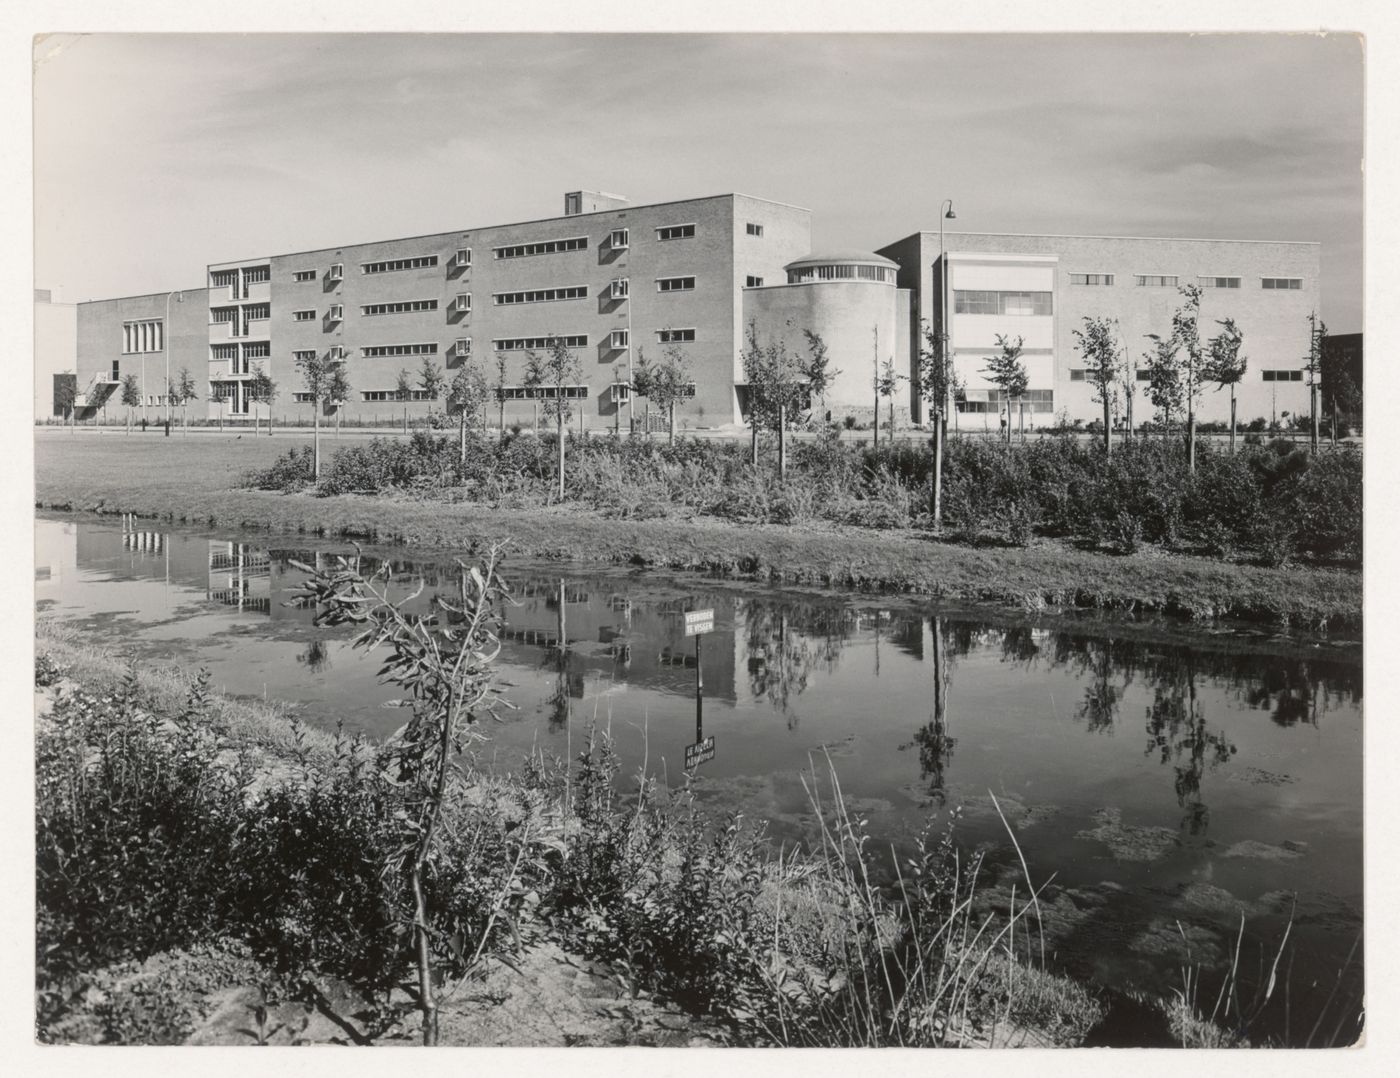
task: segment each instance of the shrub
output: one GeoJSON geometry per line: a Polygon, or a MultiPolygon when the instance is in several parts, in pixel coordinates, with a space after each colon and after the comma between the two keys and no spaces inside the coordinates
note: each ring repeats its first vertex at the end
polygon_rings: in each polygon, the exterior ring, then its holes
{"type": "Polygon", "coordinates": [[[311,484],[314,460],[313,447],[307,444],[298,448],[293,447],[277,458],[268,468],[247,473],[241,483],[255,489],[274,490],[289,492],[304,489],[311,484]]]}

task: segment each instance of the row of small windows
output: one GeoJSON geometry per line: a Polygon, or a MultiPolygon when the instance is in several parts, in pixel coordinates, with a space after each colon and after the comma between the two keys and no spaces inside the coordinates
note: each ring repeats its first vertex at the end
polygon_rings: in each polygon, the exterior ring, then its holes
{"type": "Polygon", "coordinates": [[[1047,316],[1053,313],[1053,294],[1049,292],[1019,292],[954,290],[954,309],[956,314],[1001,315],[1024,315],[1047,316]]]}
{"type": "Polygon", "coordinates": [[[361,315],[370,316],[428,311],[436,311],[439,307],[439,301],[435,299],[391,302],[361,305],[361,315]]]}
{"type": "MultiPolygon", "coordinates": [[[[587,298],[587,286],[568,286],[554,288],[527,290],[492,294],[493,303],[497,305],[508,305],[583,299],[587,298]]],[[[614,281],[614,287],[619,282],[614,281]]]]}
{"type": "Polygon", "coordinates": [[[679,277],[661,278],[657,279],[657,290],[662,293],[678,291],[695,290],[696,278],[693,276],[681,276],[679,277]]]}
{"type": "MultiPolygon", "coordinates": [[[[1070,285],[1085,286],[1112,286],[1115,282],[1115,275],[1108,273],[1069,273],[1070,285]]],[[[1238,289],[1242,287],[1242,278],[1237,276],[1203,276],[1197,278],[1198,284],[1203,288],[1238,289]]],[[[1178,287],[1179,275],[1134,275],[1135,284],[1140,287],[1178,287]]],[[[1302,278],[1261,278],[1261,288],[1266,289],[1284,289],[1297,290],[1302,288],[1302,278]]]]}
{"type": "Polygon", "coordinates": [[[434,267],[438,265],[439,260],[437,255],[429,255],[400,259],[387,260],[367,263],[362,263],[360,268],[362,274],[376,274],[434,267]]]}
{"type": "Polygon", "coordinates": [[[802,267],[788,271],[788,283],[792,284],[815,280],[859,279],[895,284],[897,269],[893,267],[862,265],[819,265],[802,267]]]}
{"type": "Polygon", "coordinates": [[[493,248],[493,256],[497,260],[585,250],[588,248],[588,237],[574,237],[533,243],[512,245],[493,248]]]}
{"type": "Polygon", "coordinates": [[[361,348],[361,354],[366,357],[434,355],[438,353],[438,343],[427,343],[397,344],[386,345],[366,346],[361,348]]]}
{"type": "Polygon", "coordinates": [[[659,227],[656,230],[658,241],[666,241],[694,237],[696,233],[696,226],[691,223],[659,227]]]}
{"type": "MultiPolygon", "coordinates": [[[[405,395],[401,394],[396,390],[372,390],[361,392],[363,402],[394,402],[406,400],[415,401],[426,401],[434,399],[426,390],[411,390],[405,395]]],[[[304,403],[311,403],[310,394],[301,394],[297,396],[305,397],[304,403]]]]}
{"type": "Polygon", "coordinates": [[[265,320],[270,318],[271,314],[270,303],[248,305],[241,308],[231,307],[212,308],[210,312],[211,322],[216,324],[236,322],[241,309],[245,320],[265,320]]]}
{"type": "MultiPolygon", "coordinates": [[[[1283,381],[1299,382],[1303,380],[1303,370],[1261,370],[1262,380],[1266,382],[1283,381]]],[[[1087,368],[1070,368],[1069,373],[1069,381],[1074,382],[1084,382],[1089,380],[1089,372],[1087,368]]],[[[1151,378],[1151,372],[1144,369],[1138,369],[1135,374],[1138,382],[1149,382],[1151,378]]]]}
{"type": "Polygon", "coordinates": [[[586,335],[565,335],[560,337],[546,336],[492,339],[493,349],[497,351],[542,350],[551,346],[556,340],[571,348],[579,348],[586,347],[588,342],[586,335]]]}
{"type": "Polygon", "coordinates": [[[216,344],[210,346],[210,354],[212,359],[220,359],[237,360],[240,356],[245,359],[266,357],[270,355],[270,342],[249,342],[240,344],[216,344]]]}
{"type": "Polygon", "coordinates": [[[135,353],[156,352],[163,350],[163,322],[159,320],[123,323],[123,354],[135,353]]]}
{"type": "MultiPolygon", "coordinates": [[[[367,358],[402,355],[437,354],[437,344],[404,345],[361,347],[361,354],[367,358]]],[[[496,351],[541,350],[548,347],[554,338],[546,337],[493,339],[493,347],[496,351]]],[[[654,331],[660,343],[687,343],[696,341],[696,330],[692,328],[669,328],[654,331]]],[[[621,350],[630,347],[630,334],[627,329],[611,330],[607,341],[611,348],[621,350]]],[[[471,355],[471,338],[458,338],[448,349],[455,356],[464,357],[471,355]]],[[[238,345],[216,345],[210,350],[213,358],[236,358],[238,345]]],[[[263,343],[244,345],[244,357],[269,355],[269,344],[263,343]]],[[[569,335],[558,338],[568,347],[587,347],[587,335],[569,335]]],[[[317,354],[315,348],[292,351],[293,360],[298,363],[314,359],[317,354]]],[[[345,346],[335,345],[327,355],[332,361],[345,359],[345,346]]]]}

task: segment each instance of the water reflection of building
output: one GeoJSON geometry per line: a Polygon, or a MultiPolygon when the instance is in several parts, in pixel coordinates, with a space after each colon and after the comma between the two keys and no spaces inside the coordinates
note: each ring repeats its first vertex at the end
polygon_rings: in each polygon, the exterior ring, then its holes
{"type": "Polygon", "coordinates": [[[270,615],[272,602],[271,559],[267,551],[244,543],[210,540],[208,544],[208,579],[206,595],[210,600],[241,609],[270,615]]]}
{"type": "MultiPolygon", "coordinates": [[[[590,676],[668,692],[687,693],[694,692],[695,653],[694,638],[685,638],[681,612],[689,605],[715,608],[716,631],[706,635],[701,658],[706,696],[735,702],[734,600],[726,595],[706,595],[691,604],[675,599],[643,602],[612,592],[604,581],[595,585],[565,584],[563,618],[572,695],[575,691],[573,680],[590,676]]],[[[537,662],[548,664],[560,641],[560,586],[558,577],[512,580],[512,591],[516,604],[505,611],[507,624],[502,633],[503,641],[526,652],[535,651],[537,662]]]]}
{"type": "Polygon", "coordinates": [[[78,526],[71,522],[36,520],[35,559],[35,585],[58,584],[75,577],[78,564],[78,526]]]}

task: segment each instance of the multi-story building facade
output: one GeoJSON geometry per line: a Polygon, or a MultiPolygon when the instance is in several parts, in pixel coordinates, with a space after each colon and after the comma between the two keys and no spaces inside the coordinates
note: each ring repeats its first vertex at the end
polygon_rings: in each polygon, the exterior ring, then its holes
{"type": "Polygon", "coordinates": [[[209,265],[208,377],[214,400],[233,417],[258,410],[248,386],[260,367],[273,376],[292,403],[309,407],[309,395],[299,387],[295,362],[310,353],[344,361],[351,386],[350,413],[367,417],[396,415],[410,401],[429,408],[420,373],[425,363],[448,377],[464,362],[476,362],[507,398],[507,420],[529,414],[537,397],[525,387],[529,354],[543,354],[551,338],[563,339],[579,361],[580,377],[564,391],[578,402],[583,422],[612,424],[628,397],[629,373],[640,354],[655,359],[671,343],[684,348],[696,389],[684,411],[717,424],[736,422],[744,287],[782,278],[784,265],[810,250],[810,211],[737,194],[635,207],[618,197],[577,191],[567,196],[564,217],[209,265]],[[412,387],[405,402],[398,391],[402,372],[412,387]]]}
{"type": "Polygon", "coordinates": [[[200,399],[194,403],[194,414],[201,414],[208,395],[204,377],[208,351],[208,292],[202,288],[78,303],[76,323],[77,418],[90,418],[104,406],[111,407],[121,400],[117,390],[124,376],[136,375],[142,413],[152,419],[164,415],[167,370],[172,381],[177,381],[181,370],[188,370],[197,384],[200,399]]]}
{"type": "MultiPolygon", "coordinates": [[[[572,191],[561,217],[209,264],[205,288],[77,305],[77,367],[80,394],[89,405],[112,393],[121,374],[145,371],[141,398],[153,406],[163,399],[164,364],[196,372],[201,397],[190,413],[238,421],[268,414],[309,419],[312,406],[296,364],[312,354],[344,363],[351,391],[343,410],[363,421],[442,409],[422,387],[425,364],[447,381],[463,363],[474,363],[504,396],[506,423],[530,419],[542,394],[526,385],[529,358],[561,339],[578,359],[579,378],[565,388],[586,427],[626,425],[631,372],[639,358],[677,347],[688,361],[695,392],[678,410],[688,424],[717,427],[743,423],[747,413],[743,354],[749,334],[804,353],[807,330],[821,337],[837,375],[821,405],[833,416],[870,417],[879,368],[894,360],[897,414],[922,421],[918,354],[945,331],[962,386],[956,422],[963,427],[996,429],[1005,404],[984,371],[1001,338],[1019,342],[1031,387],[1018,403],[1027,426],[1103,416],[1074,335],[1087,316],[1111,318],[1128,361],[1136,422],[1151,417],[1143,360],[1152,333],[1168,335],[1183,284],[1202,285],[1201,335],[1212,336],[1218,320],[1232,317],[1243,332],[1248,371],[1237,393],[1240,422],[1307,411],[1308,314],[1320,310],[1320,249],[1315,243],[965,233],[917,232],[874,253],[848,250],[812,254],[809,210],[739,194],[635,206],[619,196],[572,191]],[[260,370],[278,383],[271,407],[251,389],[260,370]]],[[[1228,394],[1205,388],[1201,420],[1228,418],[1228,394]]]]}
{"type": "MultiPolygon", "coordinates": [[[[919,232],[879,251],[900,264],[899,285],[914,293],[914,324],[946,336],[963,391],[957,407],[959,424],[997,427],[1006,404],[985,372],[989,358],[1001,351],[996,338],[1020,342],[1030,388],[1024,400],[1026,425],[1052,423],[1057,416],[1090,420],[1103,416],[1075,336],[1087,317],[1113,319],[1128,366],[1128,383],[1135,388],[1134,421],[1150,418],[1144,355],[1152,345],[1148,333],[1169,337],[1182,286],[1197,285],[1203,289],[1199,321],[1202,340],[1218,334],[1217,321],[1232,317],[1241,331],[1249,369],[1236,391],[1239,421],[1305,413],[1309,406],[1306,366],[1310,331],[1308,316],[1320,309],[1320,245],[1302,242],[963,233],[944,233],[942,254],[938,232],[919,232]]],[[[1228,394],[1208,385],[1202,396],[1199,420],[1229,420],[1228,394]]],[[[909,340],[911,371],[917,373],[917,350],[926,343],[917,333],[909,340]]]]}

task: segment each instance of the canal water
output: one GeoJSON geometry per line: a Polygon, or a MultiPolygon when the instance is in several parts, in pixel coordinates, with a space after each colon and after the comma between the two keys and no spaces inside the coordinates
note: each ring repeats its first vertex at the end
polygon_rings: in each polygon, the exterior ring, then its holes
{"type": "MultiPolygon", "coordinates": [[[[536,563],[506,566],[513,593],[499,668],[515,709],[487,727],[478,755],[489,765],[509,770],[534,750],[572,758],[593,726],[609,730],[625,768],[677,786],[684,778],[686,748],[713,740],[713,755],[693,770],[700,803],[767,822],[770,837],[788,843],[811,839],[814,818],[806,787],[834,768],[844,793],[879,845],[906,851],[927,823],[941,830],[953,816],[960,847],[983,853],[988,869],[981,902],[989,908],[1026,889],[1002,816],[1011,824],[1041,896],[1046,953],[1056,965],[1118,992],[1170,993],[1192,968],[1211,978],[1236,961],[1246,985],[1266,984],[1286,932],[1274,1000],[1265,1023],[1270,1032],[1300,1045],[1326,1005],[1315,1039],[1354,1039],[1362,970],[1362,674],[1359,649],[1103,620],[1022,622],[997,611],[940,611],[927,603],[825,592],[765,589],[702,577],[536,563]],[[684,635],[684,610],[713,609],[714,630],[699,638],[703,694],[697,707],[697,639],[684,635]]],[[[305,574],[292,563],[324,564],[338,548],[254,535],[194,533],[56,517],[37,520],[37,611],[140,660],[209,669],[215,686],[234,695],[287,701],[310,723],[383,737],[404,721],[393,690],[375,682],[375,660],[350,648],[351,631],[316,628],[310,611],[285,604],[305,574]]],[[[450,558],[413,562],[384,551],[400,592],[451,586],[458,570],[450,558]]]]}

